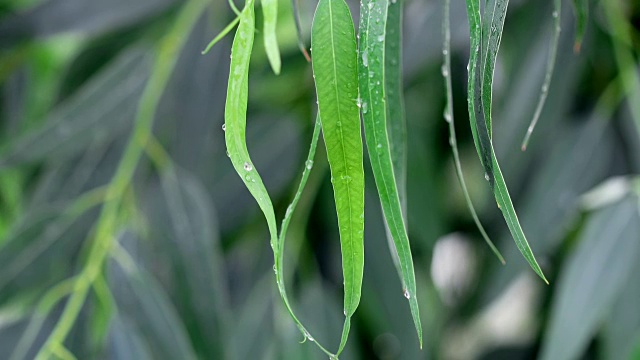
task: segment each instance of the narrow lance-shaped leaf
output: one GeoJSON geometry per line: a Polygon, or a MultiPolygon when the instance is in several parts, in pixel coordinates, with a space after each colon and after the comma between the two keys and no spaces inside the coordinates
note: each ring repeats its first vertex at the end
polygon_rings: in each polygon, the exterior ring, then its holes
{"type": "Polygon", "coordinates": [[[485,123],[488,129],[489,139],[492,139],[492,121],[491,117],[492,109],[492,98],[493,78],[497,56],[501,40],[509,0],[488,0],[484,9],[484,20],[482,21],[481,46],[481,56],[480,60],[481,74],[481,88],[480,92],[482,99],[482,105],[485,123]]]}
{"type": "Polygon", "coordinates": [[[450,0],[445,0],[443,8],[443,52],[444,62],[442,66],[442,72],[445,82],[446,105],[444,113],[444,118],[448,124],[450,137],[449,141],[452,151],[454,159],[456,174],[461,187],[470,212],[477,227],[486,242],[501,263],[505,264],[505,260],[500,252],[490,239],[481,223],[471,199],[464,178],[457,143],[453,111],[453,101],[451,77],[451,51],[450,46],[451,42],[450,27],[450,0]]]}
{"type": "Polygon", "coordinates": [[[549,46],[549,51],[545,76],[542,86],[537,106],[533,118],[523,141],[521,148],[522,151],[526,151],[531,135],[536,126],[547,98],[549,88],[556,61],[557,49],[558,49],[561,29],[561,0],[554,0],[554,9],[552,14],[553,20],[553,33],[552,40],[549,46]]]}
{"type": "Polygon", "coordinates": [[[574,47],[574,52],[580,52],[582,45],[583,40],[586,32],[587,23],[589,15],[589,0],[572,0],[572,2],[576,19],[576,29],[574,47]]]}
{"type": "MultiPolygon", "coordinates": [[[[467,8],[471,38],[471,53],[468,86],[468,100],[470,123],[477,151],[485,171],[485,179],[489,182],[500,209],[518,248],[532,268],[544,281],[548,283],[532,252],[520,225],[494,151],[491,136],[491,119],[485,120],[485,113],[489,118],[491,114],[490,109],[485,108],[485,104],[491,104],[491,99],[493,68],[497,54],[503,25],[489,27],[490,31],[485,41],[489,49],[481,54],[487,54],[487,58],[484,64],[477,58],[480,53],[480,41],[482,33],[480,26],[480,5],[478,0],[467,0],[467,8]],[[476,77],[479,70],[482,76],[476,77]]],[[[506,4],[498,4],[495,8],[502,13],[490,15],[497,23],[503,24],[506,13],[506,4]]],[[[491,2],[488,6],[493,6],[491,2]]]]}
{"type": "MultiPolygon", "coordinates": [[[[265,215],[269,229],[271,246],[274,252],[274,268],[278,290],[288,312],[307,340],[314,341],[309,333],[299,320],[294,313],[287,296],[284,281],[283,261],[284,257],[284,241],[279,241],[275,214],[271,200],[258,172],[254,167],[248,152],[246,141],[246,119],[248,95],[248,75],[255,30],[255,21],[254,0],[247,0],[244,8],[240,15],[240,21],[232,46],[232,54],[225,112],[225,140],[228,154],[236,171],[243,181],[265,215]]],[[[319,344],[315,342],[318,347],[327,354],[331,356],[332,354],[319,344]]]]}
{"type": "Polygon", "coordinates": [[[266,53],[271,66],[275,74],[279,74],[281,70],[281,59],[276,34],[278,11],[278,0],[262,0],[262,6],[264,19],[263,26],[263,34],[266,53]]]}
{"type": "Polygon", "coordinates": [[[340,234],[344,283],[344,312],[346,317],[342,340],[338,354],[343,349],[350,324],[350,319],[360,302],[364,262],[364,185],[363,152],[359,112],[357,64],[357,46],[353,20],[349,9],[344,0],[320,0],[314,18],[312,29],[313,68],[316,85],[320,118],[330,166],[340,234]]]}
{"type": "Polygon", "coordinates": [[[408,299],[421,346],[422,344],[422,334],[417,297],[415,275],[409,241],[406,228],[403,219],[402,210],[395,178],[387,128],[387,106],[385,96],[385,55],[386,43],[385,39],[387,18],[389,4],[389,0],[364,0],[361,5],[360,40],[359,74],[360,92],[362,99],[362,109],[367,146],[376,183],[386,221],[394,241],[400,263],[404,296],[408,299]]]}
{"type": "MultiPolygon", "coordinates": [[[[389,4],[385,40],[385,86],[387,106],[387,122],[391,154],[401,207],[404,217],[405,227],[407,224],[407,204],[406,187],[407,165],[407,139],[402,77],[402,16],[403,0],[399,0],[389,4]]],[[[391,251],[392,259],[399,274],[402,274],[398,257],[393,238],[386,223],[385,226],[388,244],[391,251]]]]}

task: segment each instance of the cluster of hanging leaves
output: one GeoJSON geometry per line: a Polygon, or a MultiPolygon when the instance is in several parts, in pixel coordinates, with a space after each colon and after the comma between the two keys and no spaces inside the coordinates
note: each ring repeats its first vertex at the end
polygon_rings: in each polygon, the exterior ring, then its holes
{"type": "MultiPolygon", "coordinates": [[[[298,319],[289,303],[284,282],[283,256],[287,225],[296,203],[289,206],[279,234],[274,209],[268,193],[248,153],[245,134],[248,93],[248,76],[255,31],[255,0],[248,0],[240,12],[230,3],[239,16],[211,42],[205,52],[238,24],[233,44],[225,117],[227,153],[238,173],[264,213],[269,229],[275,264],[274,268],[279,292],[289,313],[306,339],[316,343],[318,347],[332,358],[340,355],[347,341],[352,317],[360,302],[364,264],[364,195],[363,144],[361,132],[361,118],[364,126],[365,141],[384,216],[391,252],[403,286],[402,294],[408,300],[421,348],[422,334],[413,261],[406,224],[406,130],[402,89],[401,53],[402,49],[402,0],[362,0],[360,8],[360,22],[357,34],[349,8],[344,0],[319,0],[311,29],[312,64],[317,96],[318,118],[305,173],[311,169],[321,127],[330,167],[340,236],[344,285],[344,324],[339,349],[334,355],[318,343],[298,319]]],[[[518,248],[536,274],[548,283],[532,252],[518,219],[496,156],[492,139],[492,101],[493,77],[509,0],[488,0],[481,15],[481,0],[466,0],[471,42],[468,85],[468,108],[473,139],[488,182],[518,248]]],[[[468,192],[460,163],[453,120],[450,59],[449,0],[445,0],[444,12],[443,43],[444,64],[442,68],[447,96],[447,105],[444,116],[449,124],[450,138],[457,175],[470,211],[481,234],[501,262],[506,262],[481,225],[468,192]]],[[[277,14],[277,0],[262,0],[264,19],[263,34],[266,53],[275,75],[280,73],[281,63],[275,29],[277,14]]],[[[525,149],[545,102],[554,67],[560,32],[560,0],[554,0],[554,28],[546,73],[537,108],[522,147],[525,149]]],[[[580,47],[586,20],[586,1],[575,0],[576,12],[579,19],[576,49],[580,47]]],[[[296,198],[300,196],[307,179],[303,176],[296,198]]],[[[296,26],[300,33],[300,24],[296,13],[296,26]]]]}
{"type": "MultiPolygon", "coordinates": [[[[272,200],[247,149],[247,107],[249,96],[249,70],[256,34],[261,34],[269,64],[276,75],[282,68],[276,31],[279,9],[277,0],[261,0],[263,29],[256,29],[255,0],[247,0],[241,10],[229,1],[237,17],[205,48],[205,53],[237,26],[233,42],[223,128],[228,158],[266,218],[274,260],[274,271],[280,298],[306,341],[313,342],[333,360],[342,354],[347,342],[352,319],[361,301],[364,265],[365,159],[369,159],[386,227],[390,251],[403,286],[397,291],[407,299],[421,347],[423,342],[414,267],[407,228],[406,194],[407,144],[402,81],[402,0],[362,0],[358,28],[344,0],[319,0],[311,29],[312,65],[316,88],[318,113],[300,183],[279,227],[272,200]],[[331,174],[340,239],[344,285],[344,323],[339,347],[334,353],[320,344],[296,316],[285,287],[284,253],[287,230],[315,163],[321,133],[331,174]]],[[[73,116],[83,104],[99,99],[135,116],[135,127],[114,170],[113,179],[106,185],[80,195],[68,205],[29,215],[33,227],[20,226],[12,232],[0,254],[6,269],[0,281],[0,290],[14,285],[16,276],[68,232],[87,233],[89,229],[78,229],[81,217],[91,217],[96,223],[81,272],[52,286],[39,302],[11,356],[19,359],[29,354],[41,359],[74,357],[64,345],[83,307],[91,296],[96,296],[95,338],[105,337],[110,316],[117,334],[132,334],[122,314],[139,315],[141,324],[153,317],[126,310],[133,305],[164,317],[154,319],[154,335],[166,348],[145,348],[134,335],[113,341],[128,344],[137,358],[163,357],[196,358],[169,302],[144,270],[138,267],[128,256],[130,231],[117,232],[133,210],[125,196],[140,159],[146,152],[160,173],[162,194],[174,206],[168,216],[176,238],[195,237],[205,249],[212,232],[202,188],[190,178],[182,179],[152,135],[153,118],[187,36],[208,4],[206,0],[191,0],[185,3],[152,60],[148,50],[133,47],[86,87],[91,90],[61,106],[47,125],[8,145],[0,160],[2,168],[77,152],[99,135],[109,111],[94,117],[73,116]],[[43,328],[50,330],[41,348],[34,352],[32,346],[43,328]],[[50,133],[66,133],[75,118],[85,121],[65,137],[51,137],[50,133]],[[103,92],[113,86],[128,89],[128,93],[103,92]],[[43,237],[31,244],[32,232],[43,232],[43,237]],[[53,322],[50,315],[58,307],[62,315],[53,322]],[[140,104],[128,99],[142,92],[140,104]],[[104,265],[110,265],[109,277],[102,273],[104,265]],[[98,214],[90,211],[99,204],[104,205],[98,214]],[[116,305],[124,314],[113,313],[116,305]]],[[[559,281],[562,290],[553,301],[553,320],[542,350],[542,358],[574,358],[584,348],[597,325],[605,320],[606,310],[618,301],[635,302],[638,289],[623,286],[634,271],[633,259],[640,251],[637,241],[630,241],[639,232],[638,181],[624,178],[620,198],[590,208],[593,220],[580,235],[579,246],[559,281]],[[593,297],[575,299],[567,284],[590,291],[595,281],[582,271],[586,268],[611,277],[595,280],[605,286],[593,297]],[[615,234],[610,242],[597,241],[608,234],[615,234]],[[581,328],[579,333],[567,334],[569,328],[581,328]],[[615,265],[606,273],[603,267],[610,263],[615,265]]],[[[519,251],[542,280],[547,281],[522,230],[494,149],[492,125],[493,79],[509,0],[466,0],[470,37],[467,100],[471,132],[487,180],[519,251]]],[[[443,45],[443,67],[447,103],[445,113],[456,172],[469,210],[482,236],[502,263],[504,259],[481,225],[464,180],[454,127],[449,12],[449,0],[444,0],[443,45]]],[[[553,26],[544,79],[533,118],[521,147],[524,151],[541,116],[553,74],[560,37],[561,0],[553,0],[553,26]]],[[[198,275],[215,272],[198,266],[215,263],[202,250],[200,261],[193,261],[194,251],[176,243],[180,265],[198,275]]],[[[574,50],[579,51],[585,34],[588,12],[587,0],[573,0],[577,20],[574,50]]],[[[623,44],[628,44],[618,7],[604,6],[613,31],[623,44]]],[[[620,69],[633,68],[633,52],[616,42],[614,50],[620,69]]],[[[630,94],[640,94],[638,78],[621,72],[620,87],[630,94]]],[[[221,302],[214,287],[191,299],[203,313],[209,299],[221,302]]],[[[632,112],[640,130],[640,104],[631,104],[632,112]]],[[[104,155],[99,148],[86,153],[87,162],[104,155]]],[[[213,322],[208,318],[197,325],[206,333],[213,322]]],[[[616,97],[616,89],[603,95],[605,101],[616,97]]],[[[197,282],[213,286],[214,281],[205,276],[197,282]]],[[[108,126],[125,128],[125,124],[114,121],[108,126]]],[[[608,324],[614,333],[618,324],[608,324]]]]}

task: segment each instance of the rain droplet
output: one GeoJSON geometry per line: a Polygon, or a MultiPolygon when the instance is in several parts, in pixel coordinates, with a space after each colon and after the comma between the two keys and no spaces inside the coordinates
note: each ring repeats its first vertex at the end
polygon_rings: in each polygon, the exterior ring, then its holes
{"type": "Polygon", "coordinates": [[[379,37],[378,35],[378,40],[379,42],[383,42],[384,40],[384,35],[380,35],[379,37]]]}
{"type": "Polygon", "coordinates": [[[559,14],[558,13],[557,11],[553,11],[552,16],[555,18],[557,18],[559,14]]]}
{"type": "Polygon", "coordinates": [[[444,77],[448,77],[448,70],[446,64],[443,64],[441,68],[441,72],[444,77]]]}
{"type": "Polygon", "coordinates": [[[489,174],[485,172],[484,177],[486,181],[489,181],[490,179],[489,175],[487,175],[489,174]]]}
{"type": "Polygon", "coordinates": [[[452,116],[449,110],[447,108],[444,113],[444,118],[447,123],[451,123],[452,121],[452,116]]]}
{"type": "Polygon", "coordinates": [[[356,104],[358,108],[361,108],[362,106],[362,100],[359,96],[356,100],[356,104]]]}
{"type": "Polygon", "coordinates": [[[363,65],[364,67],[368,67],[368,56],[367,51],[364,51],[362,54],[362,59],[363,65]]]}
{"type": "Polygon", "coordinates": [[[226,131],[226,124],[222,124],[222,131],[226,131]]]}
{"type": "Polygon", "coordinates": [[[313,160],[307,160],[305,163],[306,168],[309,170],[311,170],[313,166],[314,163],[313,160]]]}
{"type": "Polygon", "coordinates": [[[367,108],[368,106],[366,102],[363,102],[362,105],[362,109],[363,113],[367,113],[367,108]]]}
{"type": "Polygon", "coordinates": [[[410,292],[406,289],[404,289],[403,294],[406,299],[410,299],[411,297],[411,296],[410,292]]]}
{"type": "Polygon", "coordinates": [[[382,148],[382,144],[380,142],[378,145],[377,143],[377,148],[380,149],[382,148]]]}
{"type": "Polygon", "coordinates": [[[226,156],[230,158],[230,154],[227,150],[226,152],[226,156]]]}
{"type": "Polygon", "coordinates": [[[247,171],[251,171],[253,170],[253,166],[248,162],[245,162],[244,165],[244,169],[247,171]]]}
{"type": "Polygon", "coordinates": [[[448,54],[448,50],[447,49],[443,49],[443,53],[442,51],[443,55],[447,56],[446,55],[448,54]]]}

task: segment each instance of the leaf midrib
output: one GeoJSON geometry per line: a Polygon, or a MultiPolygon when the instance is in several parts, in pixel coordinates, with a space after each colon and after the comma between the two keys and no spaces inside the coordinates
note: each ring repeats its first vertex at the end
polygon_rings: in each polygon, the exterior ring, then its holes
{"type": "MultiPolygon", "coordinates": [[[[340,98],[338,88],[337,63],[335,48],[333,14],[333,1],[331,1],[329,5],[329,16],[331,47],[332,64],[334,72],[334,88],[335,92],[339,126],[338,127],[340,138],[340,145],[342,152],[343,163],[345,174],[348,170],[345,147],[344,146],[344,138],[342,128],[342,119],[340,107],[340,98]]],[[[349,262],[350,274],[354,273],[355,256],[353,248],[353,237],[352,204],[350,190],[350,181],[347,181],[346,188],[347,194],[349,226],[349,239],[350,249],[349,253],[351,262],[349,262]]],[[[351,281],[349,300],[349,308],[348,313],[352,313],[354,291],[353,290],[354,285],[351,281]]],[[[347,282],[345,278],[345,285],[347,282]]],[[[345,266],[348,264],[342,264],[345,266]]]]}

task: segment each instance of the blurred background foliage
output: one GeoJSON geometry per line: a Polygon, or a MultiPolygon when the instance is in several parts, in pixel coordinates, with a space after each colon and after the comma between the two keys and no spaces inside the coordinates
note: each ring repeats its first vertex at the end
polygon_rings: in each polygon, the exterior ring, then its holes
{"type": "MultiPolygon", "coordinates": [[[[441,0],[407,0],[405,5],[404,72],[408,128],[408,225],[414,253],[426,343],[421,352],[387,245],[373,178],[367,168],[365,252],[366,261],[362,303],[354,318],[352,334],[343,359],[640,359],[640,184],[635,176],[640,170],[640,121],[630,109],[640,103],[640,96],[620,80],[638,79],[640,4],[636,1],[592,1],[586,35],[580,54],[573,53],[575,19],[569,1],[563,1],[562,32],[557,65],[541,120],[526,153],[519,150],[543,81],[552,21],[552,1],[511,0],[497,67],[494,98],[495,146],[525,232],[552,285],[538,280],[517,251],[491,195],[474,150],[467,121],[465,86],[469,39],[464,1],[452,2],[452,34],[454,106],[462,160],[471,193],[489,233],[508,259],[505,267],[494,258],[475,229],[455,177],[446,123],[442,118],[445,99],[441,70],[441,0]],[[620,18],[607,17],[606,6],[620,5],[620,18]],[[626,53],[633,62],[618,63],[614,51],[626,53]],[[625,36],[617,34],[611,24],[623,29],[625,36]]],[[[234,16],[225,1],[214,0],[189,34],[156,112],[153,135],[171,161],[161,166],[143,156],[119,210],[110,255],[64,345],[79,359],[313,359],[326,357],[313,346],[299,343],[302,338],[284,310],[275,288],[267,229],[257,207],[225,156],[222,126],[231,38],[225,39],[204,57],[200,51],[234,16]]],[[[32,358],[52,331],[67,297],[55,297],[84,266],[101,202],[98,190],[112,181],[133,126],[141,94],[152,70],[154,50],[184,4],[177,0],[1,0],[0,11],[0,359],[32,358]]],[[[248,147],[282,218],[301,174],[313,126],[315,98],[311,67],[300,54],[289,0],[282,0],[278,32],[284,63],[280,77],[270,71],[261,41],[257,40],[250,76],[248,147]]],[[[323,343],[337,347],[342,317],[339,237],[325,152],[320,148],[308,186],[293,221],[286,254],[290,292],[302,320],[323,343]]],[[[315,1],[300,0],[301,19],[307,44],[315,1]]],[[[357,2],[351,1],[353,15],[358,16],[357,2]]]]}

